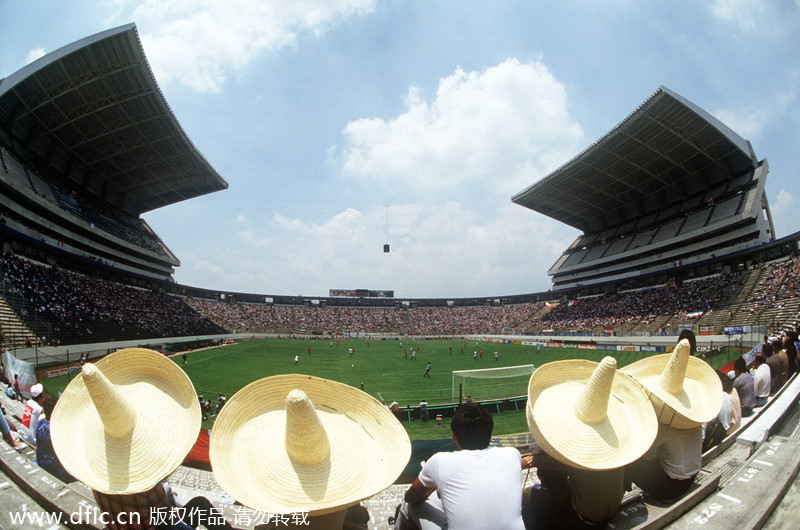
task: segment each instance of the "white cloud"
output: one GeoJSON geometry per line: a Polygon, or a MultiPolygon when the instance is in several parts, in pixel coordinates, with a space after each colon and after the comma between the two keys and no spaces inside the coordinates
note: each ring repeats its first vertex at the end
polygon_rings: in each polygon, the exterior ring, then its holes
{"type": "Polygon", "coordinates": [[[740,136],[746,139],[751,139],[757,136],[770,121],[770,115],[773,113],[768,109],[738,109],[734,110],[728,109],[721,110],[716,113],[717,118],[740,136]]]}
{"type": "Polygon", "coordinates": [[[160,0],[126,1],[122,0],[113,5],[116,18],[136,21],[147,56],[159,82],[178,81],[197,91],[217,92],[230,73],[246,66],[262,53],[294,45],[301,34],[307,33],[316,38],[331,26],[348,17],[362,15],[372,11],[376,0],[276,0],[270,1],[230,0],[166,1],[160,0]]]}
{"type": "Polygon", "coordinates": [[[40,58],[46,54],[45,49],[41,47],[37,47],[29,51],[27,55],[25,60],[25,64],[28,64],[40,58]]]}
{"type": "Polygon", "coordinates": [[[239,214],[236,219],[236,223],[241,225],[247,229],[249,229],[251,225],[249,221],[245,215],[239,214]]]}
{"type": "MultiPolygon", "coordinates": [[[[324,295],[332,288],[394,289],[398,296],[406,297],[471,296],[484,296],[541,291],[549,286],[546,271],[575,237],[571,230],[553,223],[539,215],[506,201],[502,206],[486,211],[483,205],[449,201],[439,203],[423,202],[390,205],[388,239],[386,232],[386,210],[381,206],[362,211],[350,208],[331,216],[320,223],[279,215],[264,223],[252,222],[238,236],[248,250],[237,252],[236,258],[216,253],[206,259],[226,264],[234,258],[235,266],[225,266],[214,272],[215,288],[240,290],[246,284],[249,291],[273,294],[288,294],[284,286],[303,286],[304,294],[324,295]],[[383,253],[383,245],[390,242],[391,253],[383,253]],[[530,244],[534,236],[537,244],[530,244]]],[[[203,263],[187,275],[208,273],[203,263]]]]}
{"type": "Polygon", "coordinates": [[[728,108],[715,111],[714,115],[723,123],[743,138],[751,140],[760,135],[766,128],[777,123],[781,123],[781,118],[788,111],[793,109],[798,96],[795,82],[792,85],[778,88],[776,92],[768,93],[764,91],[762,100],[739,106],[734,109],[728,108]]]}
{"type": "Polygon", "coordinates": [[[540,61],[523,63],[516,59],[509,59],[479,72],[456,69],[454,73],[440,80],[435,97],[428,102],[417,87],[410,87],[405,99],[406,111],[393,119],[363,118],[350,122],[344,130],[345,144],[339,151],[341,166],[345,174],[359,179],[408,186],[419,192],[444,192],[472,184],[489,186],[509,195],[532,183],[574,153],[582,136],[581,127],[568,116],[566,89],[540,61]]]}
{"type": "Polygon", "coordinates": [[[800,19],[800,1],[788,2],[769,0],[714,0],[712,7],[712,14],[722,21],[736,25],[744,32],[749,33],[761,31],[767,34],[786,31],[795,33],[798,29],[797,24],[800,19]]]}
{"type": "Polygon", "coordinates": [[[798,223],[796,220],[796,206],[793,194],[782,188],[778,193],[776,199],[770,203],[770,210],[777,234],[786,234],[795,232],[798,228],[798,223]]]}
{"type": "Polygon", "coordinates": [[[546,290],[551,284],[546,272],[577,235],[574,230],[512,203],[509,198],[573,156],[584,144],[581,127],[569,116],[566,89],[542,63],[510,59],[484,70],[468,72],[459,68],[440,81],[435,96],[428,99],[415,87],[408,90],[404,112],[392,119],[361,119],[350,122],[343,132],[342,146],[329,150],[330,162],[338,164],[343,185],[354,185],[375,197],[393,197],[390,201],[347,208],[312,219],[288,206],[280,213],[240,215],[236,222],[237,239],[247,249],[230,256],[215,248],[215,259],[236,263],[214,278],[217,288],[239,290],[246,279],[249,291],[274,294],[288,294],[284,286],[302,286],[303,294],[322,295],[332,288],[394,289],[398,297],[490,296],[546,290]],[[391,252],[383,253],[383,243],[390,243],[391,252]],[[409,189],[413,192],[393,194],[392,190],[409,189]]]}

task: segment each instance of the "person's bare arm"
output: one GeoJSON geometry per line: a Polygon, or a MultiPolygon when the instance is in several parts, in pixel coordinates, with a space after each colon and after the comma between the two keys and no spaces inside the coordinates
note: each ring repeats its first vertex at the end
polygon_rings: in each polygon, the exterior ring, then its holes
{"type": "Polygon", "coordinates": [[[533,467],[533,465],[534,459],[533,454],[527,453],[529,454],[522,454],[521,457],[521,465],[522,469],[527,469],[533,467]]]}
{"type": "Polygon", "coordinates": [[[416,478],[404,495],[404,500],[409,503],[415,503],[424,501],[435,491],[435,487],[425,487],[418,478],[416,478]]]}

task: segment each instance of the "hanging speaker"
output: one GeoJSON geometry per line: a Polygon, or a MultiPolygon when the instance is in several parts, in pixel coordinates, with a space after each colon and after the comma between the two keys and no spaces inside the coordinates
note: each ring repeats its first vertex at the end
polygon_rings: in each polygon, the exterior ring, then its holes
{"type": "Polygon", "coordinates": [[[389,253],[390,251],[390,245],[388,244],[384,244],[383,247],[383,252],[385,253],[389,253]]]}

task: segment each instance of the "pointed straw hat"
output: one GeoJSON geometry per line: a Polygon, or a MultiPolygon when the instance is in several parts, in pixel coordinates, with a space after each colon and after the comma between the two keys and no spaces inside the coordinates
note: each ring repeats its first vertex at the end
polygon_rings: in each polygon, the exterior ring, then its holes
{"type": "Polygon", "coordinates": [[[569,466],[592,470],[601,470],[621,467],[637,459],[649,449],[657,433],[657,422],[646,394],[634,379],[616,370],[616,360],[612,357],[606,357],[599,363],[583,360],[568,360],[551,362],[540,367],[532,375],[529,383],[527,413],[528,425],[537,444],[554,458],[569,466]]]}
{"type": "Polygon", "coordinates": [[[92,489],[109,494],[127,494],[147,491],[168,476],[179,466],[194,444],[201,422],[199,403],[192,383],[182,369],[159,353],[147,349],[133,348],[112,353],[95,364],[87,363],[66,388],[54,409],[51,422],[51,434],[54,450],[67,471],[92,489]]]}
{"type": "Polygon", "coordinates": [[[411,450],[408,434],[391,412],[370,395],[343,383],[302,375],[279,375],[265,378],[247,385],[229,399],[216,420],[210,441],[210,458],[214,474],[221,487],[242,504],[253,509],[274,513],[308,512],[312,515],[321,515],[341,510],[383,490],[393,483],[409,461],[411,450]]]}
{"type": "Polygon", "coordinates": [[[680,429],[690,429],[712,420],[717,416],[722,405],[722,390],[721,383],[713,368],[702,360],[690,355],[690,342],[684,338],[675,347],[671,354],[656,355],[642,359],[623,368],[622,371],[634,377],[648,393],[659,422],[680,429]]]}

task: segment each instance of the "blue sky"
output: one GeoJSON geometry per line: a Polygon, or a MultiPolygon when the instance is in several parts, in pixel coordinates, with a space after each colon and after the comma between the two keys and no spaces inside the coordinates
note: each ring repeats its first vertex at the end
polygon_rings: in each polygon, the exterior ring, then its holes
{"type": "Polygon", "coordinates": [[[661,85],[668,86],[720,119],[752,144],[757,155],[770,161],[767,191],[779,237],[800,230],[796,203],[800,150],[800,0],[719,0],[703,2],[570,1],[312,0],[261,1],[245,0],[129,0],[99,1],[3,0],[0,4],[4,38],[0,53],[0,76],[6,76],[45,53],[105,29],[135,21],[151,66],[170,106],[191,139],[230,186],[228,190],[150,212],[144,217],[183,262],[174,277],[181,284],[255,293],[324,296],[332,288],[393,289],[397,297],[450,297],[506,295],[548,290],[551,284],[546,272],[578,232],[510,202],[511,197],[571,158],[621,121],[661,85]]]}

